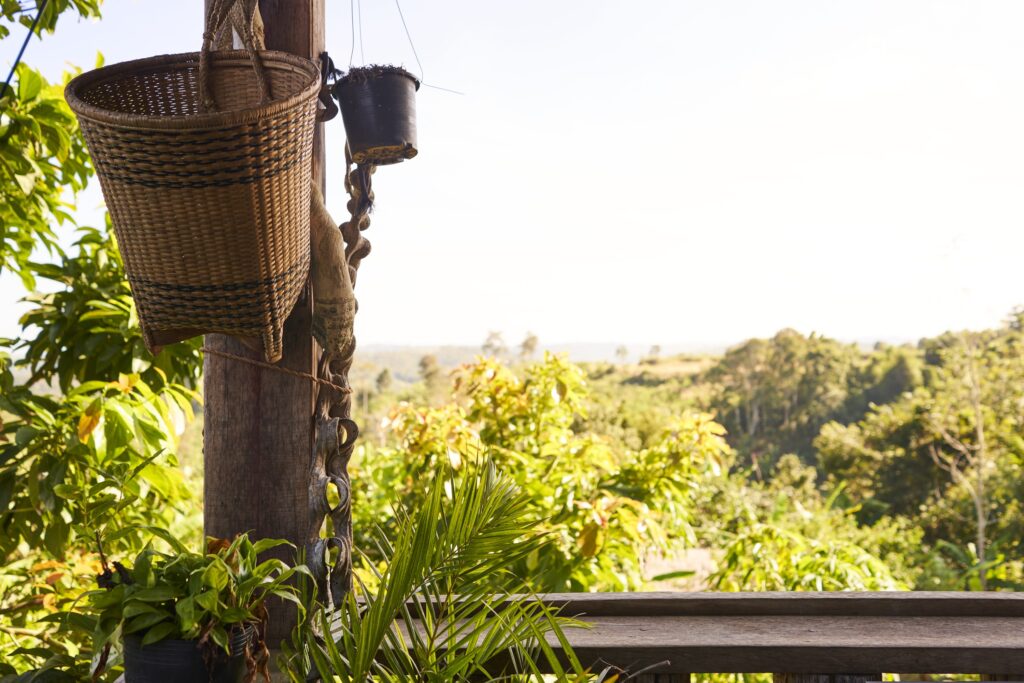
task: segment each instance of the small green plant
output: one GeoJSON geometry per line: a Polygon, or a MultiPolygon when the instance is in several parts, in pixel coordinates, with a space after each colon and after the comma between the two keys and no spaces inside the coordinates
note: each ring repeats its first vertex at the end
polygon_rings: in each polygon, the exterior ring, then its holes
{"type": "Polygon", "coordinates": [[[96,616],[94,669],[100,671],[115,662],[110,654],[121,637],[139,637],[143,647],[166,639],[197,640],[205,655],[230,654],[230,636],[242,629],[253,629],[246,654],[251,679],[258,673],[265,674],[269,655],[264,637],[268,616],[265,601],[271,596],[294,602],[302,615],[303,607],[291,582],[293,575],[309,573],[304,566],[291,567],[279,559],[258,560],[260,553],[289,543],[281,540],[265,539],[252,542],[245,533],[232,540],[208,539],[206,554],[190,552],[171,537],[165,538],[176,551],[171,555],[148,548],[140,552],[131,569],[115,562],[112,568],[104,564],[104,571],[99,578],[101,589],[88,593],[89,603],[96,616]]]}
{"type": "MultiPolygon", "coordinates": [[[[398,521],[391,534],[379,529],[376,538],[379,555],[386,560],[378,567],[368,560],[354,591],[345,596],[337,610],[318,604],[285,645],[278,664],[294,683],[315,680],[348,682],[385,681],[526,680],[543,680],[543,670],[551,671],[557,680],[615,680],[617,673],[585,671],[574,654],[562,629],[582,624],[556,614],[509,567],[551,541],[529,517],[529,499],[511,479],[485,460],[456,477],[451,469],[432,483],[421,506],[396,510],[398,521]],[[550,643],[551,639],[560,643],[561,658],[550,643]]],[[[304,599],[315,600],[308,585],[304,599]]]]}

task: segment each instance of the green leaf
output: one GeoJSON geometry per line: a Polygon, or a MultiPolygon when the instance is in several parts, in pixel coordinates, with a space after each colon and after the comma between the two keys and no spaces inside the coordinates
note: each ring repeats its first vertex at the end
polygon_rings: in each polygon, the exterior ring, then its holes
{"type": "Polygon", "coordinates": [[[52,487],[53,492],[58,496],[65,499],[75,499],[79,497],[82,492],[78,486],[67,484],[58,484],[52,487]]]}
{"type": "Polygon", "coordinates": [[[221,626],[215,626],[210,632],[211,639],[226,652],[230,652],[229,640],[226,631],[221,626]]]}
{"type": "Polygon", "coordinates": [[[130,620],[128,620],[124,628],[126,633],[133,633],[151,628],[157,624],[171,618],[166,612],[155,611],[148,613],[144,613],[130,620]]]}
{"type": "Polygon", "coordinates": [[[36,180],[36,174],[16,174],[14,177],[19,188],[23,194],[27,196],[31,194],[35,186],[36,180]]]}
{"type": "Polygon", "coordinates": [[[43,86],[43,80],[39,73],[32,69],[20,65],[18,71],[19,84],[18,91],[20,100],[26,102],[35,99],[39,94],[43,86]]]}
{"type": "Polygon", "coordinates": [[[664,581],[679,578],[694,576],[696,572],[692,570],[679,570],[660,574],[650,578],[651,581],[664,581]]]}
{"type": "Polygon", "coordinates": [[[224,623],[229,624],[245,622],[252,619],[253,617],[252,613],[248,610],[238,607],[232,607],[225,610],[220,616],[220,620],[224,623]]]}
{"type": "Polygon", "coordinates": [[[229,577],[229,573],[227,567],[218,559],[213,562],[204,570],[203,577],[203,584],[218,592],[224,589],[227,585],[229,577]]]}
{"type": "Polygon", "coordinates": [[[196,624],[195,619],[195,600],[192,596],[181,600],[176,603],[175,609],[178,616],[181,629],[183,632],[188,631],[194,628],[196,624]]]}
{"type": "MultiPolygon", "coordinates": [[[[169,498],[173,496],[174,492],[182,485],[182,478],[181,471],[176,468],[165,467],[153,464],[143,468],[141,472],[141,477],[148,482],[160,493],[164,496],[169,498]]],[[[162,433],[160,437],[165,437],[162,433]]]]}
{"type": "Polygon", "coordinates": [[[143,636],[142,643],[143,646],[157,642],[172,635],[175,631],[175,626],[169,622],[162,622],[151,629],[143,636]]]}
{"type": "Polygon", "coordinates": [[[152,567],[153,553],[145,551],[138,556],[132,571],[133,577],[136,583],[143,587],[151,587],[155,585],[155,578],[152,571],[152,567]]]}
{"type": "Polygon", "coordinates": [[[154,526],[142,525],[133,528],[137,530],[153,534],[168,543],[175,552],[181,554],[187,553],[188,549],[172,534],[166,529],[154,526]]]}
{"type": "Polygon", "coordinates": [[[178,592],[172,586],[164,585],[157,585],[152,587],[143,589],[132,594],[133,599],[145,602],[164,602],[178,597],[178,592]]]}
{"type": "Polygon", "coordinates": [[[149,614],[154,613],[165,614],[151,605],[141,601],[130,599],[127,600],[123,609],[122,616],[126,619],[130,619],[143,614],[149,614]]]}
{"type": "Polygon", "coordinates": [[[216,610],[218,603],[218,591],[211,589],[199,594],[195,598],[196,604],[211,612],[216,610]]]}
{"type": "Polygon", "coordinates": [[[284,545],[292,547],[295,546],[286,540],[278,539],[260,539],[253,543],[254,552],[260,554],[270,549],[284,545]]]}
{"type": "Polygon", "coordinates": [[[44,544],[47,550],[55,557],[63,557],[70,531],[70,528],[66,521],[60,516],[54,516],[50,521],[46,529],[44,539],[44,544]]]}
{"type": "Polygon", "coordinates": [[[104,591],[103,590],[89,592],[91,605],[96,609],[101,611],[114,606],[119,606],[124,599],[125,593],[125,586],[120,584],[114,588],[104,591]]]}
{"type": "Polygon", "coordinates": [[[27,444],[38,435],[42,433],[41,430],[31,426],[26,425],[18,429],[15,436],[15,443],[19,446],[24,446],[27,444]]]}

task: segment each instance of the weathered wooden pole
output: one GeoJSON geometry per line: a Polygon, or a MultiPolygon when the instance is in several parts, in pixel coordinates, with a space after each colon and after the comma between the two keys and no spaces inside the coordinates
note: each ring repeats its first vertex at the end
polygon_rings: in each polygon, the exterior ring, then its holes
{"type": "MultiPolygon", "coordinates": [[[[204,527],[208,536],[227,537],[250,530],[257,537],[285,538],[301,548],[308,527],[309,463],[314,441],[313,411],[317,388],[311,381],[208,353],[204,365],[204,527]]],[[[267,48],[289,52],[317,61],[325,46],[324,0],[259,0],[267,48]]],[[[309,285],[284,327],[284,354],[278,366],[315,375],[320,352],[311,335],[312,302],[309,285]]],[[[207,335],[204,343],[211,349],[259,360],[259,355],[228,335],[207,335]]],[[[314,142],[313,179],[323,190],[325,179],[323,125],[318,124],[314,142]]],[[[269,625],[268,642],[274,645],[288,635],[292,619],[278,606],[269,625]]],[[[281,558],[291,560],[290,552],[284,551],[281,558]]]]}

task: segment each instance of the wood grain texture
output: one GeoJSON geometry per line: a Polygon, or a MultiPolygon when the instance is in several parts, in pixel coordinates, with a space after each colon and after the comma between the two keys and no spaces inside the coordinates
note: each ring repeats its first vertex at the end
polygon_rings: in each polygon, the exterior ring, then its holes
{"type": "MultiPolygon", "coordinates": [[[[863,593],[857,594],[771,593],[697,594],[692,593],[608,594],[550,594],[542,596],[550,605],[559,607],[562,615],[578,616],[589,628],[564,631],[581,662],[595,672],[612,667],[647,676],[672,674],[685,677],[690,673],[776,673],[785,683],[862,683],[881,680],[881,672],[925,674],[943,673],[984,674],[1004,680],[1022,680],[1001,672],[1022,670],[1024,658],[1024,602],[1013,594],[945,593],[863,593]]],[[[549,642],[557,652],[559,646],[552,638],[549,642]]]]}
{"type": "MultiPolygon", "coordinates": [[[[313,447],[312,419],[315,391],[311,381],[207,354],[204,364],[204,465],[204,523],[206,535],[226,537],[249,530],[256,537],[285,538],[301,546],[308,519],[308,470],[313,447]]],[[[315,60],[324,47],[324,0],[264,0],[260,2],[267,47],[296,54],[315,60]]],[[[308,287],[285,324],[283,357],[278,365],[313,374],[319,352],[310,336],[312,301],[308,287]]],[[[272,604],[268,642],[278,642],[288,634],[293,618],[290,606],[272,604]]],[[[253,358],[257,355],[237,340],[223,335],[208,335],[204,343],[214,349],[253,358]]],[[[322,126],[318,126],[314,144],[313,174],[321,187],[325,177],[322,126]]],[[[290,550],[280,549],[279,557],[291,560],[290,550]]]]}
{"type": "MultiPolygon", "coordinates": [[[[280,50],[303,56],[317,63],[321,53],[325,51],[325,0],[259,0],[260,13],[263,19],[266,45],[268,49],[280,50]]],[[[314,182],[325,192],[326,164],[323,124],[318,124],[314,139],[313,162],[313,172],[314,182]]]]}
{"type": "MultiPolygon", "coordinates": [[[[1017,596],[973,593],[872,594],[770,593],[701,594],[688,593],[612,594],[548,594],[541,597],[564,615],[575,615],[589,627],[564,630],[582,664],[597,672],[609,667],[648,677],[673,675],[685,677],[692,673],[775,673],[780,683],[863,683],[881,680],[881,673],[914,674],[984,674],[1004,680],[1022,680],[1001,672],[1022,670],[1024,658],[1024,604],[1017,596]]],[[[548,641],[557,652],[559,646],[553,637],[548,641]]]]}
{"type": "Polygon", "coordinates": [[[862,671],[933,673],[980,673],[1018,670],[1024,663],[1024,619],[999,617],[818,617],[766,616],[730,617],[656,617],[641,615],[630,617],[585,617],[589,630],[570,630],[569,637],[580,660],[594,665],[609,664],[635,670],[667,659],[672,664],[668,672],[752,673],[760,672],[814,672],[824,674],[839,674],[862,671]]]}
{"type": "Polygon", "coordinates": [[[649,593],[552,593],[545,596],[549,604],[563,608],[563,613],[571,617],[580,614],[596,616],[639,615],[662,616],[815,615],[858,616],[999,616],[1024,618],[1024,593],[910,592],[860,592],[838,593],[782,592],[743,593],[700,593],[653,592],[649,593]]]}

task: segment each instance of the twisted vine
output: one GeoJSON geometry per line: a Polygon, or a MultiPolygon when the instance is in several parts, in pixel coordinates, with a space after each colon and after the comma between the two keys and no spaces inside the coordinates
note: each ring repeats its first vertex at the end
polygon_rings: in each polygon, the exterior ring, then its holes
{"type": "MultiPolygon", "coordinates": [[[[356,344],[352,329],[341,336],[345,340],[339,352],[322,352],[317,375],[337,386],[319,384],[315,409],[315,447],[311,471],[310,508],[310,540],[307,546],[307,562],[317,580],[319,590],[336,608],[352,587],[352,529],[350,480],[347,468],[356,444],[359,432],[358,424],[352,419],[352,396],[348,376],[353,362],[356,344]],[[332,485],[337,493],[337,501],[332,506],[328,493],[332,485]],[[328,518],[330,533],[322,538],[320,532],[328,518]]],[[[350,196],[347,206],[351,218],[339,226],[345,245],[345,261],[348,279],[354,287],[359,264],[370,252],[370,243],[362,234],[370,225],[369,213],[373,202],[371,179],[375,166],[354,165],[346,146],[345,188],[350,196]]]]}

